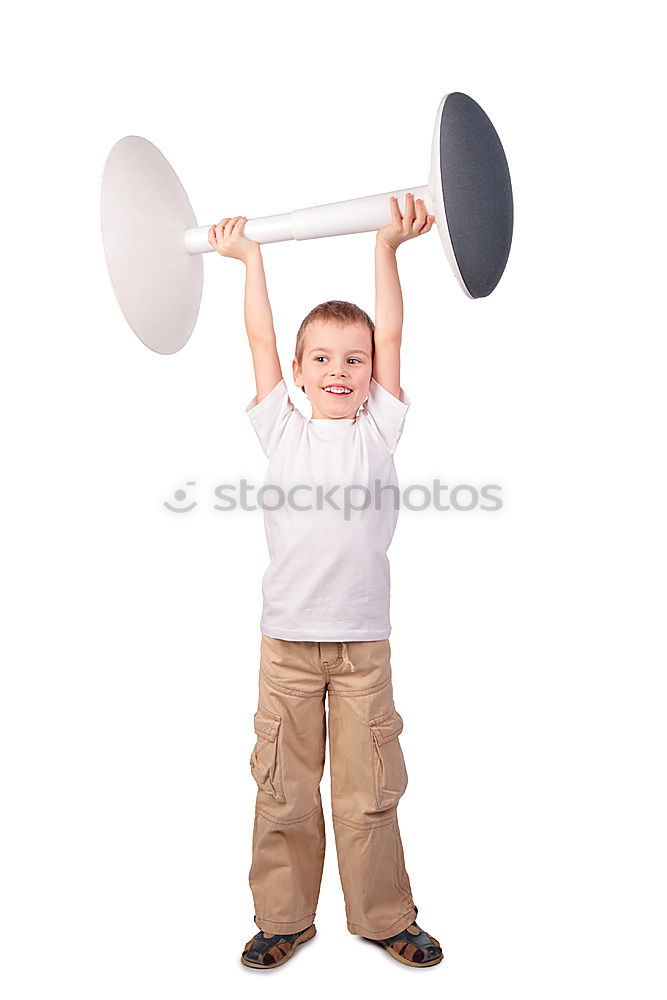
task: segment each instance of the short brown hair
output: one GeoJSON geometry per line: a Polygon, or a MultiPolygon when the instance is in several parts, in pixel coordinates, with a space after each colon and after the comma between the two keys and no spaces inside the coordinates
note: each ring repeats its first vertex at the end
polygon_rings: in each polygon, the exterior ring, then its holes
{"type": "MultiPolygon", "coordinates": [[[[371,335],[372,358],[374,354],[374,336],[375,326],[369,315],[361,308],[350,302],[339,300],[331,300],[318,305],[311,310],[301,323],[297,336],[295,350],[295,358],[300,368],[302,364],[306,329],[310,322],[316,319],[332,320],[341,324],[360,322],[368,325],[371,335]]],[[[303,392],[306,388],[301,386],[303,392]]]]}

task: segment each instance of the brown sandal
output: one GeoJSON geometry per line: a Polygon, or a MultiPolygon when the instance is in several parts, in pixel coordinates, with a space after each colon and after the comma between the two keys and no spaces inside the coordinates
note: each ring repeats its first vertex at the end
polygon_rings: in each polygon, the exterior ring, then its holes
{"type": "Polygon", "coordinates": [[[435,965],[442,961],[444,956],[439,942],[420,928],[417,924],[413,923],[400,933],[378,942],[383,945],[390,955],[398,961],[409,966],[422,968],[435,965]]]}
{"type": "Polygon", "coordinates": [[[273,935],[260,931],[245,945],[241,958],[242,963],[251,968],[264,969],[273,969],[287,961],[294,953],[296,946],[313,938],[316,933],[316,925],[312,924],[300,932],[289,934],[279,934],[273,935]]]}

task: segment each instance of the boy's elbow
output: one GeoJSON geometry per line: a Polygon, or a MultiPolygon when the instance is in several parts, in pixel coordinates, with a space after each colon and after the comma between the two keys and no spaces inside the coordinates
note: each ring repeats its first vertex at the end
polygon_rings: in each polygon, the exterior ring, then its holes
{"type": "Polygon", "coordinates": [[[247,328],[248,339],[252,350],[260,353],[269,350],[275,350],[276,340],[274,328],[263,328],[259,329],[247,328]]]}
{"type": "Polygon", "coordinates": [[[394,329],[388,329],[384,328],[379,330],[376,324],[374,336],[374,341],[375,347],[400,346],[402,339],[402,328],[398,327],[394,329]]]}

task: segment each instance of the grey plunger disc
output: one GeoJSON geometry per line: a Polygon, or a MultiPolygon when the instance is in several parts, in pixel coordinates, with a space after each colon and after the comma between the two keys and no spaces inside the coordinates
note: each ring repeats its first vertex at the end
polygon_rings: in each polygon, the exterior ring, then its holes
{"type": "MultiPolygon", "coordinates": [[[[509,169],[503,148],[495,128],[482,108],[472,98],[462,93],[454,92],[447,95],[442,105],[439,124],[440,148],[439,165],[446,224],[452,251],[463,283],[472,298],[486,297],[494,290],[502,275],[509,256],[513,229],[513,201],[509,169]]],[[[445,249],[446,236],[439,227],[445,249]]]]}

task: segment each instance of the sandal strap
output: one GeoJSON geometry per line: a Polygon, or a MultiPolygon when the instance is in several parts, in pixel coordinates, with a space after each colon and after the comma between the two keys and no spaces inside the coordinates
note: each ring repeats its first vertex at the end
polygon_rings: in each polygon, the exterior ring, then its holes
{"type": "Polygon", "coordinates": [[[439,941],[419,927],[415,922],[399,933],[383,940],[389,946],[403,958],[416,964],[436,958],[442,953],[439,941]]]}
{"type": "Polygon", "coordinates": [[[262,965],[272,964],[280,960],[294,949],[296,939],[303,931],[296,932],[291,934],[280,934],[270,935],[260,931],[245,945],[243,952],[244,956],[254,963],[262,965]]]}

